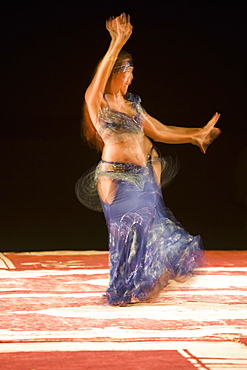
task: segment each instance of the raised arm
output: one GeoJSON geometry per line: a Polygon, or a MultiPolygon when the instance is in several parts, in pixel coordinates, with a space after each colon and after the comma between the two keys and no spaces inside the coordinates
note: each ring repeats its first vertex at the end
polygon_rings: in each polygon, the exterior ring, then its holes
{"type": "Polygon", "coordinates": [[[154,118],[149,115],[145,114],[144,119],[144,128],[145,134],[157,142],[161,142],[169,144],[177,144],[190,143],[199,147],[204,155],[208,147],[220,134],[221,130],[215,126],[220,116],[220,113],[215,113],[211,119],[206,125],[201,128],[192,128],[172,126],[163,125],[163,124],[154,118]]]}
{"type": "Polygon", "coordinates": [[[109,78],[113,67],[115,63],[119,53],[131,35],[132,31],[132,26],[130,22],[130,17],[124,13],[119,16],[115,18],[110,18],[106,23],[106,27],[109,32],[111,37],[111,41],[108,49],[106,53],[100,63],[97,69],[93,79],[91,83],[87,89],[85,95],[85,99],[88,109],[89,114],[92,121],[95,125],[97,113],[102,105],[103,96],[106,86],[107,82],[109,78]]]}

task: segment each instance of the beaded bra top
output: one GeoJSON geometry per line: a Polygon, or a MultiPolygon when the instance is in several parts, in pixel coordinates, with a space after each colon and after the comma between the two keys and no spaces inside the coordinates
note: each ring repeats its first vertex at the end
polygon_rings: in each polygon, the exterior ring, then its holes
{"type": "Polygon", "coordinates": [[[133,104],[131,104],[135,111],[135,115],[129,115],[125,113],[113,110],[108,106],[101,108],[98,114],[98,121],[100,128],[98,132],[104,139],[105,143],[114,143],[129,140],[131,134],[137,135],[139,134],[143,134],[142,119],[142,115],[145,111],[140,104],[141,100],[139,96],[129,93],[125,98],[133,104]]]}

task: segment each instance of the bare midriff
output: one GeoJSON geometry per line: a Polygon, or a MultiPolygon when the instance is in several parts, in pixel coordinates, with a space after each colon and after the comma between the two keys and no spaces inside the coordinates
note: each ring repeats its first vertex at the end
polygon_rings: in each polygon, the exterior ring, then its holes
{"type": "Polygon", "coordinates": [[[126,141],[108,144],[105,144],[102,154],[102,160],[111,162],[115,162],[130,163],[135,165],[146,166],[148,160],[151,152],[152,143],[147,137],[143,136],[138,140],[134,139],[132,135],[130,135],[130,139],[126,141]]]}

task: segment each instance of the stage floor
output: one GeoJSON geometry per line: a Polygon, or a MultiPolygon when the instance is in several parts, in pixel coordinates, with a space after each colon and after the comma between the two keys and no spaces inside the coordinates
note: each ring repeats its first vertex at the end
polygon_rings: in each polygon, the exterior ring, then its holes
{"type": "Polygon", "coordinates": [[[247,251],[206,251],[206,265],[199,269],[196,276],[182,284],[172,283],[162,291],[156,303],[146,304],[133,304],[126,307],[104,307],[99,305],[99,299],[107,286],[108,276],[108,253],[96,251],[54,251],[50,252],[8,253],[0,254],[0,273],[1,277],[0,298],[0,369],[5,370],[25,370],[122,369],[149,369],[188,370],[247,369],[247,251]]]}

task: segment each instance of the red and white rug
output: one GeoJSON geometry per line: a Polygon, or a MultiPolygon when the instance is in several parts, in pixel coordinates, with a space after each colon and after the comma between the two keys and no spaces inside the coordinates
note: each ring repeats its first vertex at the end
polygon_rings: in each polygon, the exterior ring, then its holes
{"type": "Polygon", "coordinates": [[[196,272],[199,274],[183,284],[171,283],[162,293],[156,303],[148,304],[135,304],[125,307],[101,307],[98,302],[107,285],[108,277],[108,253],[93,251],[55,251],[51,252],[9,253],[0,254],[0,274],[1,278],[0,297],[0,369],[5,370],[25,370],[122,369],[149,369],[190,370],[247,369],[247,251],[210,251],[206,252],[207,264],[196,272]]]}

